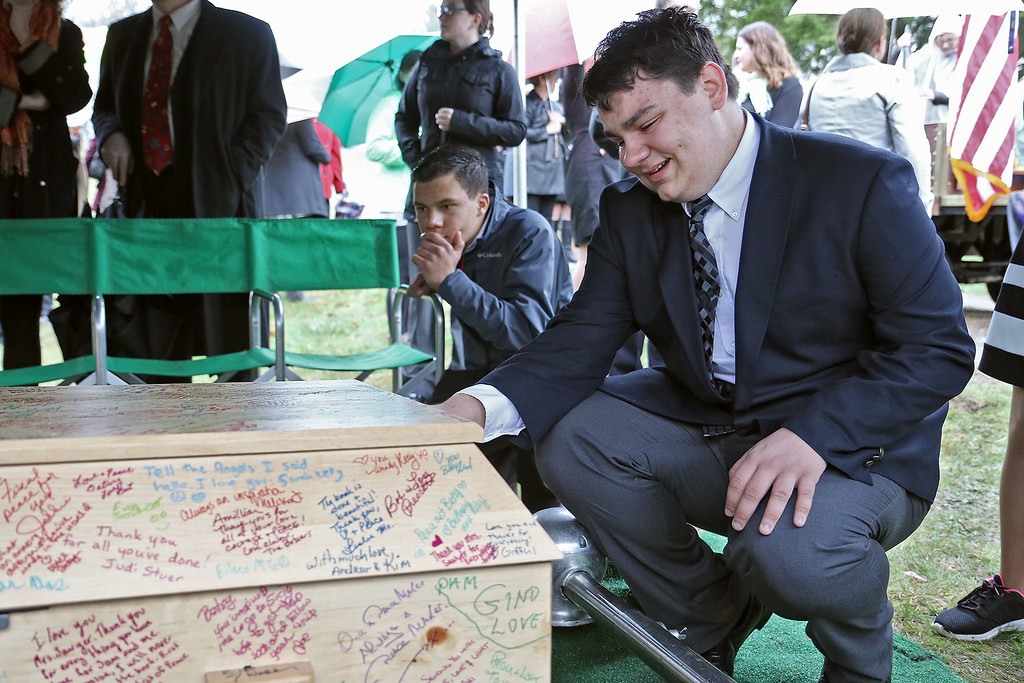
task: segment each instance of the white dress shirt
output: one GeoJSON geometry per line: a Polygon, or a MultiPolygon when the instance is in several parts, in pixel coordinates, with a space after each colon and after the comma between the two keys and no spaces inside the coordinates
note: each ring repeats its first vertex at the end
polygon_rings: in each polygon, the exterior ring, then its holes
{"type": "MultiPolygon", "coordinates": [[[[704,218],[705,233],[715,253],[721,281],[721,288],[716,310],[713,361],[713,375],[720,379],[735,383],[736,348],[735,329],[735,296],[740,264],[740,255],[751,181],[761,136],[760,128],[753,121],[744,109],[744,131],[737,149],[729,163],[707,195],[715,202],[704,218]]],[[[518,434],[526,427],[512,402],[493,386],[478,384],[459,392],[479,399],[485,408],[484,442],[501,436],[518,434]]]]}
{"type": "MultiPolygon", "coordinates": [[[[185,4],[171,13],[171,24],[170,31],[173,45],[172,58],[171,83],[173,83],[179,65],[193,33],[201,10],[200,0],[190,0],[185,4]]],[[[144,69],[147,79],[152,58],[152,48],[158,36],[160,22],[165,15],[154,4],[152,8],[153,24],[148,44],[144,69]]],[[[173,147],[174,141],[173,109],[169,98],[168,103],[168,119],[173,147]]]]}

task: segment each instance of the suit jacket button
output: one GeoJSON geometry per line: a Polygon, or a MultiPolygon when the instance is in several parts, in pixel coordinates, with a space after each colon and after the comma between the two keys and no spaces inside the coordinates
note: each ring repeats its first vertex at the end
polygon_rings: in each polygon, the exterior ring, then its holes
{"type": "Polygon", "coordinates": [[[865,468],[869,468],[880,462],[883,458],[882,454],[881,453],[871,456],[864,464],[865,468]]]}

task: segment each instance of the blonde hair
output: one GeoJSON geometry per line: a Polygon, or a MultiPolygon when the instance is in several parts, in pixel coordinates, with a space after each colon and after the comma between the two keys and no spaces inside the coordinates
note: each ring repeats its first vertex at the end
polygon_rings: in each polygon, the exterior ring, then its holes
{"type": "Polygon", "coordinates": [[[739,36],[749,44],[759,73],[767,79],[769,89],[779,88],[784,80],[790,76],[799,76],[799,70],[787,47],[785,39],[777,29],[767,22],[760,21],[749,24],[739,31],[739,36]]]}

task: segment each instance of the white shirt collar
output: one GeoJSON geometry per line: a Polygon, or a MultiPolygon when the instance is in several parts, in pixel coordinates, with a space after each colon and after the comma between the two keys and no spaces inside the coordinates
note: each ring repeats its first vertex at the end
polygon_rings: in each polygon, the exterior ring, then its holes
{"type": "MultiPolygon", "coordinates": [[[[179,31],[192,22],[198,17],[201,7],[200,0],[191,0],[172,12],[170,16],[175,27],[179,31]]],[[[152,8],[154,28],[156,27],[165,14],[154,5],[152,8]]]]}
{"type": "Polygon", "coordinates": [[[708,195],[725,214],[734,221],[740,221],[742,208],[749,191],[761,135],[761,129],[746,110],[742,110],[745,122],[743,134],[735,153],[708,195]]]}

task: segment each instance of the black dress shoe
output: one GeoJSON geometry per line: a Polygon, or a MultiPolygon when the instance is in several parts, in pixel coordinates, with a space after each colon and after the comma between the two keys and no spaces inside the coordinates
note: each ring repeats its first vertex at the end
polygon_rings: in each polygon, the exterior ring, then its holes
{"type": "Polygon", "coordinates": [[[771,616],[771,611],[764,607],[758,598],[752,595],[745,609],[737,623],[724,639],[701,655],[706,660],[720,670],[731,676],[733,673],[736,654],[741,646],[753,631],[762,628],[771,616]]]}
{"type": "Polygon", "coordinates": [[[701,653],[701,657],[727,675],[732,676],[734,671],[736,651],[727,638],[707,651],[701,653]]]}

